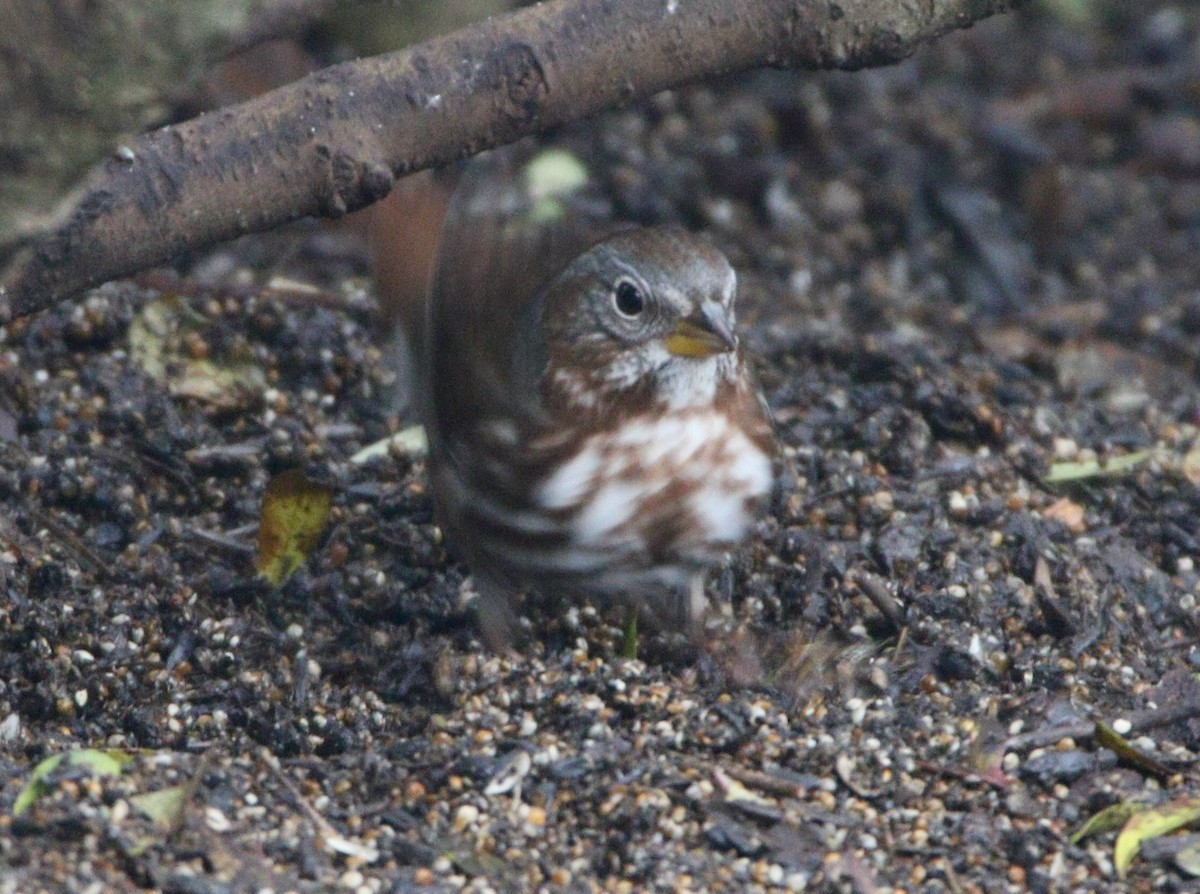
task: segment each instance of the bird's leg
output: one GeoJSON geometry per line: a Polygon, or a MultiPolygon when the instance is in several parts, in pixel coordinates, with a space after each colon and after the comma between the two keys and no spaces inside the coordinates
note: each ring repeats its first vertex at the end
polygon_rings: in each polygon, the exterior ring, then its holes
{"type": "Polygon", "coordinates": [[[480,632],[487,646],[495,653],[501,654],[513,648],[519,626],[515,606],[504,588],[484,577],[472,575],[464,581],[462,596],[467,604],[475,610],[480,632]]]}
{"type": "Polygon", "coordinates": [[[682,607],[683,620],[690,635],[695,636],[703,625],[703,620],[712,606],[706,592],[706,573],[698,572],[689,579],[686,597],[686,601],[682,607]]]}

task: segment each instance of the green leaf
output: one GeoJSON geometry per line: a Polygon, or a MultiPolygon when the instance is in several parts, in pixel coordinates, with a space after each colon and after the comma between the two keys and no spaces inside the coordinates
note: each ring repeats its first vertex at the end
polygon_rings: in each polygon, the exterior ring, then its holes
{"type": "Polygon", "coordinates": [[[1153,450],[1142,450],[1125,455],[1111,458],[1103,462],[1096,460],[1054,463],[1043,481],[1048,484],[1055,484],[1083,480],[1096,477],[1114,476],[1130,471],[1153,456],[1153,450]]]}
{"type": "Polygon", "coordinates": [[[62,762],[64,755],[58,754],[46,758],[37,764],[13,805],[13,815],[18,816],[25,812],[36,800],[46,794],[51,789],[46,779],[62,762]]]}
{"type": "Polygon", "coordinates": [[[129,753],[113,749],[107,750],[86,749],[48,756],[36,765],[14,803],[13,816],[20,816],[38,799],[49,793],[53,788],[50,782],[51,775],[66,761],[67,765],[87,768],[95,776],[117,776],[133,758],[129,753]]]}
{"type": "Polygon", "coordinates": [[[125,766],[133,760],[133,755],[117,749],[108,749],[102,750],[87,749],[70,752],[67,756],[68,765],[85,767],[92,771],[93,775],[100,776],[116,776],[120,774],[125,766]]]}
{"type": "Polygon", "coordinates": [[[1129,801],[1123,801],[1111,805],[1093,815],[1077,830],[1070,837],[1071,844],[1076,844],[1087,838],[1122,827],[1136,814],[1146,809],[1147,805],[1141,803],[1129,801]]]}

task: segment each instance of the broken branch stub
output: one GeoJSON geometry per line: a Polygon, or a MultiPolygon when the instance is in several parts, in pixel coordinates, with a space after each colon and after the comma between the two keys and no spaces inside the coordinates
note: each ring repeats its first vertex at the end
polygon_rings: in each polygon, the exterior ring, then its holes
{"type": "Polygon", "coordinates": [[[386,196],[397,176],[464,157],[668,88],[720,74],[764,66],[854,68],[891,63],[908,55],[922,42],[1019,4],[1022,0],[928,0],[919,4],[880,0],[555,0],[483,22],[402,51],[334,66],[252,100],[149,133],[98,169],[82,200],[58,230],[19,253],[0,283],[0,319],[29,314],[93,285],[166,261],[183,251],[313,215],[338,216],[386,196]]]}

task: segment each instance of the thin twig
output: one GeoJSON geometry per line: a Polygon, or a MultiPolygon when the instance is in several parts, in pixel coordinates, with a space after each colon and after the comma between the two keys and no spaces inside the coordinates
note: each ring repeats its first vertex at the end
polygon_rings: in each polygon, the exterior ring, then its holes
{"type": "MultiPolygon", "coordinates": [[[[1093,738],[1097,725],[1091,721],[1079,723],[1056,725],[1009,737],[1004,744],[1004,751],[1024,751],[1052,745],[1064,738],[1080,740],[1093,738]]],[[[1200,699],[1191,699],[1180,703],[1133,713],[1126,718],[1130,724],[1132,732],[1140,732],[1172,724],[1182,720],[1200,716],[1200,699]]]]}

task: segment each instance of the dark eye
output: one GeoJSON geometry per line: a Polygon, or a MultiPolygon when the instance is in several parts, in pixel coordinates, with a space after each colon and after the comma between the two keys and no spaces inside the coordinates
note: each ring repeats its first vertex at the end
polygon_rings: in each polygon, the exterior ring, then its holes
{"type": "Polygon", "coordinates": [[[640,314],[645,308],[645,298],[640,288],[634,283],[629,280],[621,280],[616,286],[614,293],[614,303],[617,310],[623,315],[629,317],[634,317],[640,314]]]}

